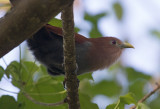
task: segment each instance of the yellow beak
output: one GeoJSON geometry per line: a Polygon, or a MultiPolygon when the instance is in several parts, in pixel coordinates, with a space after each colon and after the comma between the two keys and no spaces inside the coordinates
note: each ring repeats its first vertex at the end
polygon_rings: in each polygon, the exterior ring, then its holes
{"type": "Polygon", "coordinates": [[[134,48],[134,46],[128,43],[125,42],[119,46],[122,48],[134,48]]]}

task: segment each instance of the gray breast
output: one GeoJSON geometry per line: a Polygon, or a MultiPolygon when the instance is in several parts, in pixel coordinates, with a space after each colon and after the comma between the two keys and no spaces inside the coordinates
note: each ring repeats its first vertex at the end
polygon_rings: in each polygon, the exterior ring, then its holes
{"type": "Polygon", "coordinates": [[[88,56],[89,49],[92,45],[92,43],[87,41],[87,42],[82,43],[80,44],[76,43],[76,59],[78,66],[78,74],[81,74],[88,71],[89,68],[87,67],[89,66],[88,63],[89,65],[88,60],[88,58],[89,54],[88,56]]]}

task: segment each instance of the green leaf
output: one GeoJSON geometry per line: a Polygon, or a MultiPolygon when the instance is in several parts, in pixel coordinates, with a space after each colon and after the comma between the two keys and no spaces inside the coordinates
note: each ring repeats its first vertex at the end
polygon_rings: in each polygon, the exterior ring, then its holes
{"type": "MultiPolygon", "coordinates": [[[[157,95],[155,99],[152,99],[152,101],[148,103],[149,107],[152,109],[160,109],[160,95],[158,91],[158,97],[157,95]]],[[[155,93],[153,96],[155,96],[157,94],[155,93]]]]}
{"type": "Polygon", "coordinates": [[[142,98],[145,94],[144,93],[143,94],[144,90],[145,85],[149,82],[143,79],[139,79],[135,81],[130,84],[129,85],[129,92],[131,92],[135,94],[136,96],[135,95],[136,100],[138,100],[142,98]]]}
{"type": "MultiPolygon", "coordinates": [[[[142,103],[138,103],[138,105],[136,109],[150,109],[148,106],[142,103]]],[[[151,108],[154,109],[159,109],[157,108],[151,108]]]]}
{"type": "Polygon", "coordinates": [[[86,79],[93,80],[92,73],[84,73],[86,74],[79,75],[78,78],[80,81],[84,79],[86,79]]]}
{"type": "Polygon", "coordinates": [[[75,33],[77,33],[81,30],[77,27],[74,28],[75,33]]]}
{"type": "Polygon", "coordinates": [[[40,65],[38,69],[33,75],[33,81],[36,82],[41,78],[43,78],[45,76],[49,76],[49,75],[45,66],[41,65],[40,65]]]}
{"type": "Polygon", "coordinates": [[[89,34],[91,38],[103,37],[102,36],[102,35],[99,31],[97,27],[92,27],[92,28],[89,34]]]}
{"type": "Polygon", "coordinates": [[[138,100],[142,98],[145,94],[144,93],[144,88],[146,84],[147,84],[149,80],[151,80],[152,77],[151,76],[135,70],[132,68],[129,67],[125,69],[126,71],[125,70],[129,83],[129,91],[135,94],[136,95],[136,99],[138,100]]]}
{"type": "Polygon", "coordinates": [[[32,95],[33,97],[41,100],[43,97],[43,100],[48,102],[60,100],[65,97],[63,96],[66,94],[64,90],[62,82],[58,82],[57,80],[53,80],[50,76],[46,76],[42,78],[41,78],[35,83],[29,86],[24,88],[24,91],[32,95]]]}
{"type": "Polygon", "coordinates": [[[5,73],[5,72],[2,66],[0,66],[0,82],[2,78],[5,73]]]}
{"type": "MultiPolygon", "coordinates": [[[[66,91],[64,90],[62,82],[58,82],[57,80],[52,79],[52,77],[50,76],[44,76],[40,78],[39,77],[38,81],[35,82],[37,83],[32,84],[29,86],[23,88],[23,92],[27,93],[28,94],[34,99],[39,102],[48,103],[53,103],[58,102],[64,100],[64,99],[66,96],[66,91]]],[[[43,106],[35,104],[31,101],[26,98],[22,93],[19,93],[18,96],[18,101],[24,103],[25,105],[25,109],[53,109],[51,108],[56,109],[66,109],[67,107],[67,105],[66,104],[54,107],[54,105],[52,108],[50,107],[43,106]]]]}
{"type": "Polygon", "coordinates": [[[124,109],[125,105],[128,104],[128,105],[131,104],[136,104],[136,101],[134,97],[133,93],[129,93],[123,96],[120,96],[119,100],[118,100],[117,104],[114,104],[108,105],[106,109],[124,109]]]}
{"type": "Polygon", "coordinates": [[[99,109],[97,105],[97,104],[91,102],[92,98],[86,94],[80,93],[79,94],[80,101],[81,109],[99,109]]]}
{"type": "Polygon", "coordinates": [[[135,97],[133,93],[129,93],[123,96],[120,96],[120,105],[119,103],[120,107],[124,107],[126,103],[127,104],[136,104],[136,101],[134,97],[135,97]]]}
{"type": "Polygon", "coordinates": [[[21,105],[19,105],[13,97],[8,95],[4,95],[0,97],[0,109],[19,109],[21,105]]]}
{"type": "Polygon", "coordinates": [[[129,81],[130,82],[132,82],[140,78],[147,79],[145,80],[150,80],[152,77],[149,75],[143,73],[135,70],[135,69],[128,67],[124,70],[126,70],[126,74],[129,81]]]}
{"type": "Polygon", "coordinates": [[[118,95],[121,91],[122,88],[119,84],[114,81],[109,81],[105,80],[100,82],[96,84],[93,84],[86,80],[82,81],[80,83],[80,89],[81,93],[87,94],[93,97],[94,96],[98,94],[101,94],[111,97],[118,95]]]}
{"type": "Polygon", "coordinates": [[[99,19],[107,15],[105,14],[107,13],[102,13],[95,15],[91,15],[87,13],[85,13],[84,19],[92,23],[94,23],[92,24],[96,26],[99,19]]]}
{"type": "Polygon", "coordinates": [[[120,3],[118,2],[117,2],[113,4],[113,8],[118,20],[122,20],[123,13],[123,9],[120,3]]]}
{"type": "Polygon", "coordinates": [[[38,66],[34,63],[33,62],[21,61],[21,63],[16,62],[18,61],[14,61],[10,63],[7,67],[5,71],[7,74],[11,74],[12,78],[13,78],[12,81],[13,85],[14,85],[19,88],[21,88],[21,85],[29,85],[33,83],[33,74],[38,70],[38,66]]]}
{"type": "MultiPolygon", "coordinates": [[[[12,75],[12,84],[20,88],[20,92],[18,95],[18,101],[24,107],[21,109],[51,109],[51,107],[48,107],[35,104],[31,101],[26,98],[21,92],[24,92],[28,94],[32,97],[37,101],[43,102],[46,103],[52,103],[57,102],[62,100],[66,97],[66,93],[64,90],[62,83],[62,77],[53,77],[49,75],[48,74],[45,67],[41,65],[38,67],[35,63],[31,62],[21,61],[21,64],[15,61],[11,63],[6,69],[7,73],[12,75]]],[[[57,109],[66,109],[67,107],[67,105],[65,103],[64,105],[56,107],[54,108],[57,109]]],[[[64,80],[64,77],[63,78],[64,80]]]]}
{"type": "Polygon", "coordinates": [[[55,18],[52,19],[47,23],[53,26],[60,27],[62,28],[62,20],[55,18]]]}
{"type": "MultiPolygon", "coordinates": [[[[38,104],[33,103],[32,101],[26,98],[26,96],[25,96],[21,93],[19,93],[18,96],[18,102],[21,102],[21,104],[24,104],[24,108],[22,109],[67,109],[68,105],[67,107],[67,104],[63,104],[58,106],[45,106],[38,104]]],[[[57,101],[53,100],[54,101],[50,100],[51,101],[46,100],[48,96],[46,96],[42,95],[44,96],[40,95],[39,96],[32,98],[34,99],[38,102],[49,103],[54,103],[57,101]]],[[[54,99],[56,99],[55,97],[57,97],[57,99],[60,98],[62,97],[60,96],[55,96],[49,95],[54,99]]],[[[62,99],[58,101],[64,100],[62,99]]],[[[31,97],[33,97],[32,95],[31,97]]]]}
{"type": "Polygon", "coordinates": [[[116,105],[117,104],[111,104],[107,106],[106,109],[115,109],[116,105]]]}
{"type": "MultiPolygon", "coordinates": [[[[55,18],[52,19],[47,23],[53,26],[62,28],[62,20],[55,18]]],[[[77,27],[74,28],[76,29],[74,29],[76,33],[80,31],[81,30],[77,27]]]]}
{"type": "Polygon", "coordinates": [[[160,31],[158,30],[152,30],[151,33],[152,34],[158,37],[159,39],[160,37],[160,31]]]}
{"type": "Polygon", "coordinates": [[[25,61],[23,61],[20,63],[22,67],[21,68],[21,72],[20,79],[24,82],[28,84],[32,83],[30,84],[32,84],[33,80],[33,75],[36,74],[34,73],[38,71],[39,67],[33,62],[25,61]]]}
{"type": "Polygon", "coordinates": [[[113,81],[101,81],[100,83],[96,84],[92,87],[92,93],[95,94],[103,94],[110,97],[117,95],[120,93],[122,88],[117,82],[113,81]]]}
{"type": "Polygon", "coordinates": [[[107,15],[105,14],[107,13],[102,13],[95,15],[91,15],[87,13],[85,13],[84,19],[91,23],[92,24],[92,28],[90,32],[90,37],[93,38],[102,37],[102,35],[99,31],[98,27],[98,23],[99,19],[107,15]]]}
{"type": "Polygon", "coordinates": [[[9,78],[9,75],[13,75],[12,76],[15,80],[19,80],[20,70],[20,66],[18,62],[16,61],[14,61],[10,63],[5,70],[5,72],[8,78],[9,78]]]}

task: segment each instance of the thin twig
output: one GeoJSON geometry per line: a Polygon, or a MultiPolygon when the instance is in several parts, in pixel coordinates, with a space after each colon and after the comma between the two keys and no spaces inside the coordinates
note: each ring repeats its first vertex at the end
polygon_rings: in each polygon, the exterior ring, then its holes
{"type": "Polygon", "coordinates": [[[56,93],[28,93],[29,95],[33,95],[37,96],[42,95],[40,96],[52,95],[56,95],[66,93],[66,90],[63,90],[65,91],[61,91],[56,93]]]}
{"type": "Polygon", "coordinates": [[[159,89],[160,89],[160,85],[157,83],[156,82],[157,87],[152,91],[148,94],[144,96],[141,100],[138,101],[138,103],[142,103],[143,102],[153,94],[159,89]]]}
{"type": "Polygon", "coordinates": [[[5,60],[3,56],[2,59],[4,63],[6,66],[7,67],[8,66],[6,61],[5,60]]]}
{"type": "MultiPolygon", "coordinates": [[[[160,89],[160,84],[158,83],[156,83],[157,87],[152,91],[146,95],[141,99],[137,102],[139,103],[142,103],[152,95],[157,91],[160,89]]],[[[135,105],[130,108],[131,109],[136,109],[136,105],[135,105]]]]}
{"type": "Polygon", "coordinates": [[[0,90],[10,93],[14,94],[18,94],[18,92],[9,91],[5,89],[1,88],[0,89],[0,90]]]}
{"type": "Polygon", "coordinates": [[[63,100],[59,102],[55,103],[46,103],[37,101],[30,96],[29,94],[25,93],[23,93],[25,97],[31,101],[36,104],[47,106],[58,106],[62,104],[66,103],[66,99],[63,100]]]}

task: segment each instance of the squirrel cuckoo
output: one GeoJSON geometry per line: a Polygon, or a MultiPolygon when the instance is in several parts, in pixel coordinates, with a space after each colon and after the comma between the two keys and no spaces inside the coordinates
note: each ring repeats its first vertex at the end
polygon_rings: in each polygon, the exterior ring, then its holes
{"type": "MultiPolygon", "coordinates": [[[[124,43],[118,39],[114,37],[109,37],[91,38],[87,38],[79,34],[75,33],[75,37],[76,57],[76,61],[78,65],[77,75],[81,74],[94,71],[99,69],[103,69],[110,66],[112,64],[119,58],[124,48],[134,48],[131,44],[127,43],[124,43]]],[[[57,27],[52,26],[48,24],[43,27],[29,39],[27,41],[28,45],[30,49],[33,53],[37,60],[38,60],[47,67],[48,72],[53,75],[58,75],[65,74],[63,64],[63,42],[62,29],[57,27]]]]}

